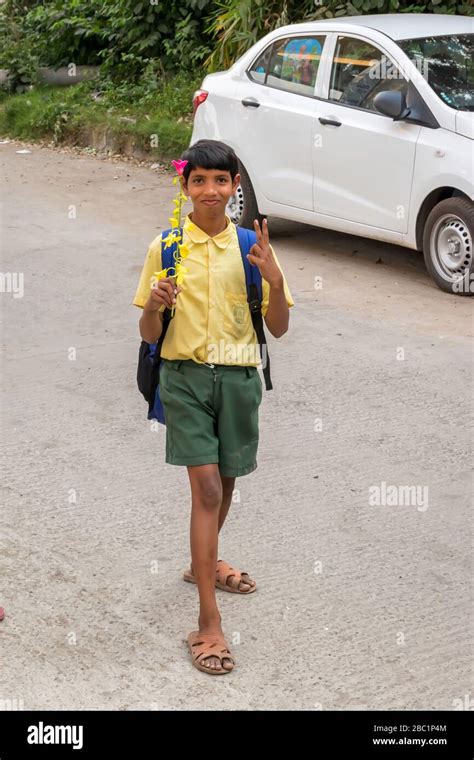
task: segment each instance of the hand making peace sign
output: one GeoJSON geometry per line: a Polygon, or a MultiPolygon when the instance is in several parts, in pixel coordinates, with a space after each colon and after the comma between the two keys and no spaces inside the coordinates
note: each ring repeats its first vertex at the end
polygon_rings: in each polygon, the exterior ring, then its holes
{"type": "Polygon", "coordinates": [[[247,257],[251,264],[258,266],[263,278],[271,285],[276,285],[280,286],[283,282],[283,276],[276,262],[271,249],[269,241],[268,224],[267,219],[264,218],[261,231],[258,220],[254,218],[254,226],[257,237],[257,242],[251,247],[250,252],[247,257]]]}

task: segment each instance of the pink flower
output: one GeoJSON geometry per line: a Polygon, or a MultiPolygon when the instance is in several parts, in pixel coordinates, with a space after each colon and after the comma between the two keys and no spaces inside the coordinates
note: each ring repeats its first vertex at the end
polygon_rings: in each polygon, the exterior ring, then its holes
{"type": "Polygon", "coordinates": [[[178,174],[178,175],[182,175],[185,167],[188,162],[187,160],[181,161],[182,160],[175,161],[177,160],[172,160],[171,163],[175,168],[178,174]]]}

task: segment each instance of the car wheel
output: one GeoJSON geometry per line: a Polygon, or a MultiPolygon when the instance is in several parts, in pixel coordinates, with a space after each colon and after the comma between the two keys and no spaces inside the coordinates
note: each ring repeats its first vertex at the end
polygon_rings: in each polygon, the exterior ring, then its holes
{"type": "Polygon", "coordinates": [[[254,230],[254,218],[261,222],[264,216],[259,213],[255,194],[251,182],[245,169],[239,160],[239,173],[241,176],[241,180],[240,184],[237,188],[235,195],[231,196],[227,205],[226,211],[232,222],[241,227],[254,230]]]}
{"type": "Polygon", "coordinates": [[[473,249],[474,233],[474,205],[468,199],[456,197],[443,200],[434,207],[428,216],[425,225],[423,237],[423,249],[425,262],[428,270],[435,283],[444,291],[460,295],[472,295],[474,288],[474,253],[473,249]]]}

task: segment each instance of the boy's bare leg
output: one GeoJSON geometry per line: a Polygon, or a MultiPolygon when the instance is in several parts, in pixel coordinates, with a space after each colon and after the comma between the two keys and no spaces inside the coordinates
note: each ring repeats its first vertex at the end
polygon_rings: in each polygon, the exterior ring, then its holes
{"type": "MultiPolygon", "coordinates": [[[[236,477],[223,476],[219,471],[222,489],[222,499],[219,512],[218,527],[218,531],[220,532],[229,511],[232,501],[232,497],[235,485],[236,477]]],[[[235,587],[239,587],[241,591],[245,592],[255,583],[253,582],[248,584],[243,581],[238,581],[233,578],[229,579],[229,585],[235,587]]],[[[191,572],[194,573],[193,567],[193,563],[191,563],[191,572]]]]}
{"type": "Polygon", "coordinates": [[[235,485],[236,478],[224,476],[219,473],[222,486],[222,500],[219,515],[218,528],[220,532],[228,513],[232,501],[232,497],[235,485]]]}
{"type": "MultiPolygon", "coordinates": [[[[192,499],[190,541],[191,545],[192,565],[198,588],[200,605],[198,626],[201,633],[222,633],[221,618],[217,605],[215,591],[215,577],[217,560],[218,540],[218,525],[220,508],[222,503],[222,485],[217,464],[187,466],[190,483],[192,499]]],[[[216,657],[208,657],[202,662],[212,668],[220,668],[220,660],[216,657]]],[[[223,668],[232,669],[232,664],[224,659],[222,664],[223,668]]]]}

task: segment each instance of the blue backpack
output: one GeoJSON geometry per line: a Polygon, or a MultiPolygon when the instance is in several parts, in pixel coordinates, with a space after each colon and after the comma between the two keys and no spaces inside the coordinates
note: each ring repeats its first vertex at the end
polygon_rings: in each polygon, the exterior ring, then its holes
{"type": "MultiPolygon", "coordinates": [[[[262,367],[266,390],[273,389],[270,376],[270,360],[268,355],[261,311],[262,293],[262,278],[259,268],[248,261],[247,256],[251,248],[256,242],[256,235],[254,231],[244,228],[236,227],[245,275],[248,301],[253,325],[256,334],[262,360],[262,367]]],[[[163,407],[159,395],[159,372],[163,361],[161,357],[161,348],[171,317],[170,309],[166,308],[163,313],[163,327],[158,343],[150,344],[143,340],[140,345],[137,375],[138,388],[149,404],[148,420],[157,419],[161,424],[166,424],[163,407]]],[[[174,263],[173,257],[176,246],[176,242],[167,248],[162,244],[161,254],[162,260],[162,269],[172,267],[174,263]]],[[[169,229],[162,232],[162,241],[173,230],[169,229]]]]}

